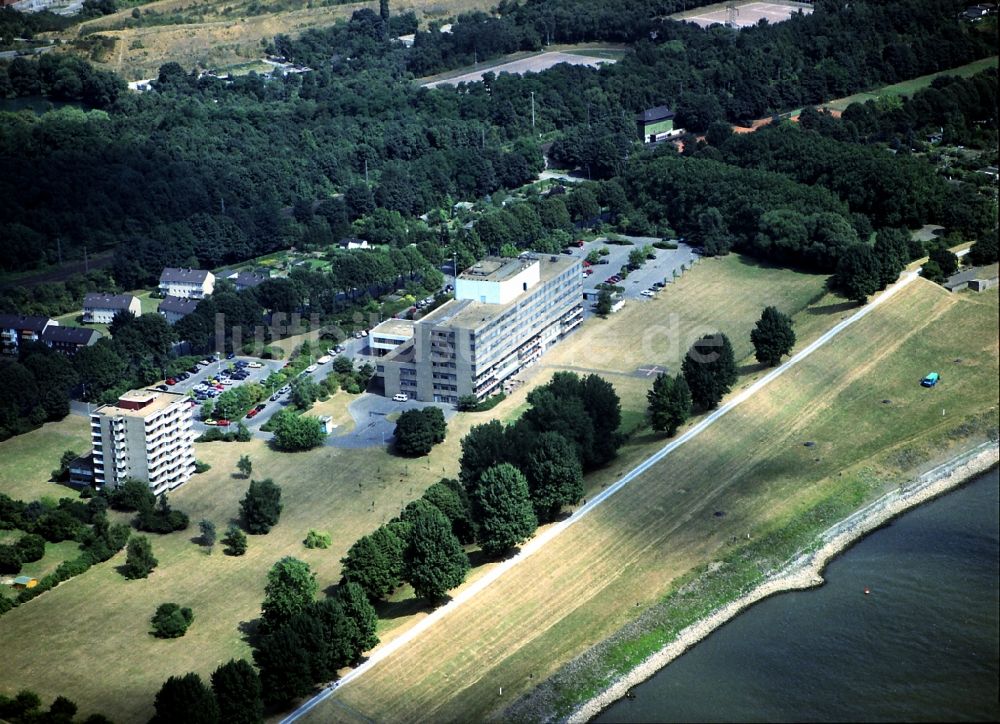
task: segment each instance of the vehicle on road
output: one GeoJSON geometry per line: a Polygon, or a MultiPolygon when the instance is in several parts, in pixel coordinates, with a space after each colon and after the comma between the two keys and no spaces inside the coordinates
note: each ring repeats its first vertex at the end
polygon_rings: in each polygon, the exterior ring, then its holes
{"type": "Polygon", "coordinates": [[[404,402],[408,401],[408,395],[404,393],[398,393],[393,396],[393,400],[399,402],[404,402]]]}
{"type": "Polygon", "coordinates": [[[251,419],[256,416],[259,412],[259,410],[255,408],[252,408],[246,415],[246,419],[251,419]]]}
{"type": "Polygon", "coordinates": [[[226,357],[227,360],[231,360],[235,358],[235,353],[231,352],[227,354],[226,357]]]}
{"type": "Polygon", "coordinates": [[[218,425],[218,421],[214,419],[208,419],[203,421],[203,424],[207,426],[214,426],[218,425]]]}
{"type": "Polygon", "coordinates": [[[263,364],[262,364],[258,362],[251,362],[246,366],[252,369],[259,369],[263,367],[263,364]]]}
{"type": "Polygon", "coordinates": [[[164,391],[164,392],[169,391],[169,387],[165,384],[161,384],[156,387],[157,390],[164,391]]]}
{"type": "Polygon", "coordinates": [[[318,369],[318,365],[314,363],[305,368],[305,373],[310,373],[314,372],[318,369]]]}
{"type": "Polygon", "coordinates": [[[225,418],[221,418],[216,421],[217,426],[229,426],[231,421],[225,418]]]}
{"type": "Polygon", "coordinates": [[[177,380],[173,378],[167,378],[165,381],[166,385],[172,386],[176,384],[177,380]]]}
{"type": "Polygon", "coordinates": [[[322,365],[327,363],[331,361],[332,357],[328,355],[324,355],[317,359],[317,364],[322,365]]]}
{"type": "Polygon", "coordinates": [[[940,378],[939,373],[935,372],[931,372],[921,380],[920,384],[924,387],[933,387],[939,382],[940,378]]]}

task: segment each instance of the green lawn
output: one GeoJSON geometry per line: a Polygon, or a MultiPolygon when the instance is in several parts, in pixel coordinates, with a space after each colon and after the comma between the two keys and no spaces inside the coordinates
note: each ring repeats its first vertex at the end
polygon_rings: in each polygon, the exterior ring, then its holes
{"type": "Polygon", "coordinates": [[[822,104],[827,108],[840,111],[844,110],[851,104],[857,102],[864,102],[887,96],[895,96],[908,97],[920,90],[930,86],[934,79],[941,76],[951,76],[970,77],[988,69],[998,69],[998,56],[992,56],[961,66],[890,85],[874,91],[859,93],[822,104]]]}
{"type": "Polygon", "coordinates": [[[0,442],[0,492],[13,498],[28,501],[47,496],[57,499],[63,497],[79,497],[74,489],[51,482],[51,471],[59,466],[60,459],[64,451],[71,450],[79,454],[87,453],[91,448],[89,421],[81,416],[69,415],[61,421],[45,424],[40,428],[0,442]]]}

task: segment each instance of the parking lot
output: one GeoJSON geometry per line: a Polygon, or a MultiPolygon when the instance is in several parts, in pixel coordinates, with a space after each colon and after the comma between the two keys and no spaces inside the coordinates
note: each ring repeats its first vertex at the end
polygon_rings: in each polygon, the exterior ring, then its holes
{"type": "MultiPolygon", "coordinates": [[[[669,283],[674,279],[674,272],[679,276],[685,268],[690,268],[699,257],[688,244],[678,243],[678,248],[674,250],[655,249],[651,247],[659,238],[643,237],[623,237],[633,242],[632,245],[609,244],[603,239],[586,242],[582,248],[572,247],[572,256],[583,259],[592,251],[603,247],[608,249],[609,255],[600,257],[606,264],[593,265],[594,272],[583,281],[583,288],[586,296],[596,295],[599,286],[612,276],[618,274],[621,267],[628,264],[629,252],[638,247],[649,246],[656,256],[654,260],[647,260],[641,269],[629,273],[627,278],[616,284],[624,289],[624,298],[640,300],[647,299],[640,293],[658,282],[669,283]]],[[[591,304],[584,304],[585,315],[592,313],[591,304]]]]}

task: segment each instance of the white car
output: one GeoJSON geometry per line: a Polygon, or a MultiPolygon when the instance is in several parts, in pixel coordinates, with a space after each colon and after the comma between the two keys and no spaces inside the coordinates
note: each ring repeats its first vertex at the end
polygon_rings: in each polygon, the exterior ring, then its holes
{"type": "Polygon", "coordinates": [[[304,369],[306,373],[310,373],[314,372],[318,369],[318,365],[317,364],[313,364],[304,369]]]}
{"type": "Polygon", "coordinates": [[[247,364],[247,367],[253,369],[258,369],[263,367],[263,364],[262,364],[258,362],[251,362],[247,364]]]}
{"type": "Polygon", "coordinates": [[[235,384],[235,381],[232,379],[227,377],[220,380],[220,383],[225,386],[230,386],[235,384]]]}
{"type": "Polygon", "coordinates": [[[655,296],[655,292],[651,290],[647,289],[641,291],[640,294],[647,297],[651,297],[650,298],[655,296]]]}
{"type": "Polygon", "coordinates": [[[324,355],[317,359],[317,364],[321,365],[326,364],[330,362],[332,358],[328,355],[324,355]]]}
{"type": "Polygon", "coordinates": [[[408,395],[404,393],[398,393],[393,396],[393,400],[399,402],[404,402],[408,401],[408,395]]]}

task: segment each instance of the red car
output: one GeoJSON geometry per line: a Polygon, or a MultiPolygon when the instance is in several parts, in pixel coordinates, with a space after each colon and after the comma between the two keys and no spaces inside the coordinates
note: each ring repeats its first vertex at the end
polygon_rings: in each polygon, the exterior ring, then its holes
{"type": "Polygon", "coordinates": [[[250,419],[254,417],[258,414],[259,410],[255,408],[252,408],[246,415],[246,419],[250,419]]]}
{"type": "Polygon", "coordinates": [[[216,423],[219,426],[229,426],[231,422],[227,419],[223,418],[217,420],[216,423]]]}
{"type": "Polygon", "coordinates": [[[166,384],[171,386],[176,384],[177,380],[173,378],[167,378],[165,381],[166,384]]]}
{"type": "Polygon", "coordinates": [[[215,385],[214,384],[214,389],[218,390],[219,391],[224,391],[225,389],[225,387],[223,385],[219,384],[215,385]]]}

